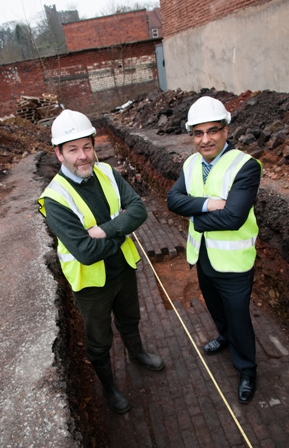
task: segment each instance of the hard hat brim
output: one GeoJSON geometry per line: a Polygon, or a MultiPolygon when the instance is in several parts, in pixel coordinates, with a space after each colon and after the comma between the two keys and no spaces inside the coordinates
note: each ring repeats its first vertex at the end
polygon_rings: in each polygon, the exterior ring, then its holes
{"type": "Polygon", "coordinates": [[[96,135],[96,129],[93,127],[90,128],[92,129],[89,129],[84,132],[79,132],[72,135],[72,133],[70,137],[71,138],[52,138],[51,141],[53,146],[57,146],[61,144],[67,143],[67,142],[76,140],[87,137],[94,136],[96,135]]]}

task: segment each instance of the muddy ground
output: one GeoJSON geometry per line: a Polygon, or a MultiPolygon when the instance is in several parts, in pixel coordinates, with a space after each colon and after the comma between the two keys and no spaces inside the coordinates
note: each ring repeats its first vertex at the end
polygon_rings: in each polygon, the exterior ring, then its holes
{"type": "MultiPolygon", "coordinates": [[[[101,117],[90,116],[99,131],[96,148],[99,159],[112,164],[132,183],[148,205],[152,201],[158,201],[158,219],[177,227],[182,235],[186,235],[187,221],[167,211],[165,197],[166,191],[175,180],[188,153],[177,148],[170,152],[170,158],[162,150],[157,157],[150,149],[150,143],[142,144],[126,138],[126,144],[121,144],[125,136],[136,130],[159,139],[173,139],[177,136],[186,135],[185,124],[188,108],[198,97],[205,94],[213,96],[223,101],[232,114],[232,122],[230,126],[230,138],[237,147],[261,160],[264,167],[263,176],[264,188],[261,188],[256,205],[256,213],[260,228],[260,236],[257,246],[256,272],[253,297],[258,306],[265,308],[285,331],[289,333],[289,299],[288,295],[289,277],[289,215],[288,211],[289,195],[288,185],[289,167],[289,94],[266,91],[262,92],[247,92],[238,96],[228,92],[204,89],[200,92],[169,91],[165,93],[156,91],[135,99],[129,108],[121,112],[115,111],[101,117]]],[[[57,358],[66,360],[71,411],[84,437],[84,446],[107,446],[108,435],[101,414],[101,408],[94,398],[94,374],[85,357],[84,338],[81,318],[73,305],[70,293],[60,271],[53,250],[47,257],[47,263],[59,283],[59,307],[63,320],[61,327],[62,341],[54,349],[57,358]],[[86,436],[85,426],[90,426],[90,435],[86,436]],[[83,372],[87,380],[83,382],[83,372]]],[[[60,167],[50,143],[50,129],[16,117],[0,122],[0,207],[7,193],[6,180],[12,165],[28,154],[38,153],[38,174],[45,186],[60,167]]],[[[200,296],[196,280],[188,270],[184,255],[180,253],[173,263],[164,259],[162,263],[156,263],[155,267],[173,301],[182,298],[185,307],[189,307],[189,298],[200,296]]]]}

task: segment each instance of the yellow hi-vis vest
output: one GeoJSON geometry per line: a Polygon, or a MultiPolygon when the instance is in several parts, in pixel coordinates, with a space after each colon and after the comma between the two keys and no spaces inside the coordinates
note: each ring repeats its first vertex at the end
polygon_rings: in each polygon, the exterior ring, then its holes
{"type": "MultiPolygon", "coordinates": [[[[245,222],[240,229],[236,230],[207,231],[203,233],[197,232],[194,228],[194,224],[190,220],[186,252],[187,256],[187,261],[191,264],[195,264],[199,257],[199,253],[202,237],[204,237],[209,259],[212,266],[217,272],[246,272],[252,268],[255,260],[256,254],[255,244],[258,233],[258,228],[252,206],[245,222]]],[[[188,158],[184,164],[184,172],[186,188],[188,195],[199,197],[217,198],[226,200],[237,173],[242,167],[251,157],[251,156],[236,149],[224,153],[212,168],[207,178],[206,184],[203,183],[202,170],[202,156],[198,153],[194,154],[188,158]]]]}
{"type": "MultiPolygon", "coordinates": [[[[58,238],[58,244],[57,251],[63,273],[71,286],[73,291],[78,291],[86,287],[100,287],[104,286],[106,279],[105,265],[103,260],[97,262],[90,265],[84,265],[77,261],[73,255],[69,252],[58,238]]],[[[95,218],[87,205],[81,197],[67,180],[63,177],[57,174],[44,191],[38,201],[40,205],[39,211],[46,217],[45,202],[45,197],[48,197],[71,209],[79,218],[85,229],[89,229],[97,224],[95,218]]],[[[97,163],[94,167],[94,171],[101,185],[110,208],[111,219],[119,215],[121,211],[120,193],[110,165],[103,163],[97,163]]],[[[121,249],[127,262],[132,268],[136,269],[136,264],[140,259],[138,252],[132,240],[127,236],[125,242],[121,245],[121,249]]]]}

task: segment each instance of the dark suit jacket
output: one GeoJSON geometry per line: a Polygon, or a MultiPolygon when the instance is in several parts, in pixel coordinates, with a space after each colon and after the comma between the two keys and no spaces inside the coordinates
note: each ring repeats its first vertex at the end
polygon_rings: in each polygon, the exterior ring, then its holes
{"type": "MultiPolygon", "coordinates": [[[[167,202],[169,210],[185,217],[194,217],[194,226],[196,231],[200,232],[216,230],[237,230],[243,225],[247,218],[251,207],[254,205],[259,187],[261,174],[260,164],[253,158],[246,162],[237,174],[227,198],[225,209],[203,213],[202,210],[203,205],[207,198],[205,197],[196,197],[188,196],[185,185],[184,172],[182,171],[179,178],[168,193],[167,202]]],[[[199,262],[204,272],[208,275],[224,276],[214,270],[210,264],[207,255],[205,244],[202,243],[199,258],[199,262]]],[[[233,144],[228,141],[228,146],[223,154],[235,148],[233,144]]]]}

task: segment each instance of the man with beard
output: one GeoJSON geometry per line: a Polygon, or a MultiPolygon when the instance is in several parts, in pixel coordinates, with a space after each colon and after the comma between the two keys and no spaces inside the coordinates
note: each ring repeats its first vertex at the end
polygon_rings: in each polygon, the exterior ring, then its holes
{"type": "Polygon", "coordinates": [[[58,246],[57,250],[62,270],[72,289],[74,300],[82,316],[85,325],[87,354],[102,384],[109,407],[114,411],[120,413],[128,412],[130,406],[126,398],[118,389],[113,378],[110,355],[113,337],[111,325],[111,314],[113,314],[115,326],[120,333],[130,359],[151,370],[161,370],[165,365],[159,356],[147,353],[143,348],[139,331],[140,311],[139,306],[136,275],[137,262],[141,259],[134,244],[127,235],[137,229],[147,218],[147,212],[141,199],[119,173],[108,164],[97,162],[94,149],[94,141],[95,129],[87,117],[78,111],[64,110],[54,121],[52,127],[52,143],[55,147],[55,153],[61,164],[60,170],[39,198],[40,211],[46,218],[46,222],[58,239],[58,246]]]}

